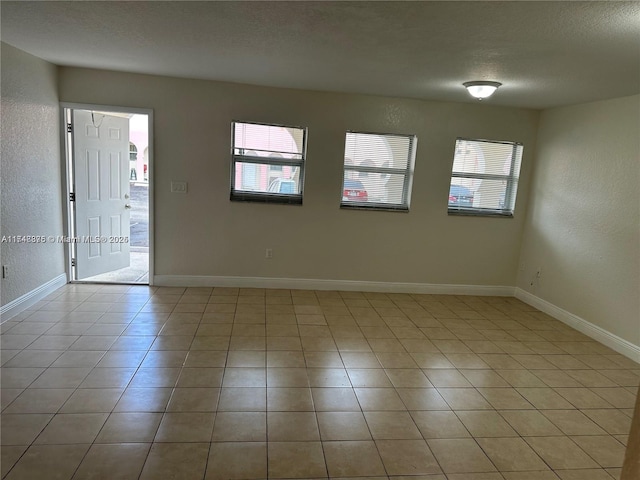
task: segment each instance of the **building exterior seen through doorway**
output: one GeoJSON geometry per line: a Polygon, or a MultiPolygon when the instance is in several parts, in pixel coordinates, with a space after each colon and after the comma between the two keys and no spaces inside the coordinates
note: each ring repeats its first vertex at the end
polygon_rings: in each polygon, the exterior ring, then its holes
{"type": "Polygon", "coordinates": [[[144,114],[67,108],[64,113],[67,124],[67,146],[68,180],[70,199],[70,239],[71,277],[72,281],[149,284],[149,251],[150,247],[149,208],[149,115],[144,114]]]}

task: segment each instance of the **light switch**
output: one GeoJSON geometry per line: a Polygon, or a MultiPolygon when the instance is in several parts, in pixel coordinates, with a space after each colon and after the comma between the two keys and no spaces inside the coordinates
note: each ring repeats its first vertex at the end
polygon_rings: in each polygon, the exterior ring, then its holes
{"type": "Polygon", "coordinates": [[[171,184],[171,192],[174,193],[187,193],[187,182],[180,182],[172,181],[171,184]]]}

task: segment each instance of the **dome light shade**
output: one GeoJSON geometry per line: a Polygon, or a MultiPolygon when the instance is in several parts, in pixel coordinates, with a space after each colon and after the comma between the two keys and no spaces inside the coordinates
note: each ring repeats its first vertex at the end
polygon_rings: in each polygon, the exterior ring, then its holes
{"type": "Polygon", "coordinates": [[[496,90],[496,89],[502,85],[501,83],[492,81],[471,81],[463,83],[463,86],[466,87],[470,95],[480,100],[490,97],[496,90]]]}

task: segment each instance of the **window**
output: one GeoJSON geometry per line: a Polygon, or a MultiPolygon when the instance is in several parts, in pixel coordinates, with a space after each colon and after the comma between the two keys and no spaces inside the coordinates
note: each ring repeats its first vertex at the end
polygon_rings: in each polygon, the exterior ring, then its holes
{"type": "Polygon", "coordinates": [[[129,149],[130,171],[130,180],[133,181],[137,180],[137,154],[138,154],[136,145],[129,141],[129,149]]]}
{"type": "Polygon", "coordinates": [[[129,153],[130,161],[136,161],[137,159],[137,149],[136,145],[131,142],[129,142],[129,153]]]}
{"type": "Polygon", "coordinates": [[[306,129],[302,128],[242,122],[232,122],[232,155],[231,200],[302,204],[302,199],[306,145],[306,129]]]}
{"type": "Polygon", "coordinates": [[[367,133],[347,132],[345,143],[344,168],[341,208],[368,208],[394,210],[409,210],[411,186],[417,139],[414,135],[379,134],[367,133]]]}
{"type": "Polygon", "coordinates": [[[504,142],[458,138],[456,142],[448,201],[448,214],[490,215],[513,216],[523,148],[522,144],[511,142],[504,142]]]}

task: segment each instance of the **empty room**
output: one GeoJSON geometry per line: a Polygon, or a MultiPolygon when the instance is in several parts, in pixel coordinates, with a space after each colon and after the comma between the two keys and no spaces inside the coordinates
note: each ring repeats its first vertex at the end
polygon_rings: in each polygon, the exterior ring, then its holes
{"type": "Polygon", "coordinates": [[[1,351],[0,467],[2,479],[209,480],[316,479],[405,480],[635,480],[640,474],[640,3],[619,1],[231,1],[227,2],[1,1],[1,13],[1,351]]]}

